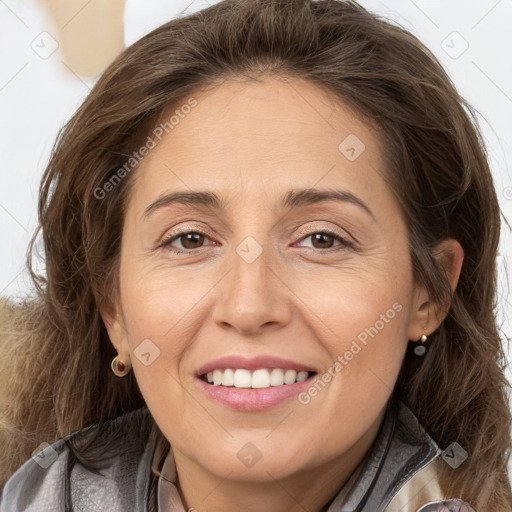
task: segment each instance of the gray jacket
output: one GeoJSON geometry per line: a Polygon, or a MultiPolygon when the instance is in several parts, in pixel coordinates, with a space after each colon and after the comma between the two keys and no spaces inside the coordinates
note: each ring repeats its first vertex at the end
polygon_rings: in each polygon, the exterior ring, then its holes
{"type": "MultiPolygon", "coordinates": [[[[115,451],[114,456],[106,456],[101,470],[96,471],[76,455],[72,445],[77,442],[85,442],[97,426],[88,427],[45,447],[24,464],[9,480],[3,489],[0,505],[0,512],[43,512],[47,511],[78,512],[150,512],[163,511],[186,512],[173,481],[176,474],[172,450],[166,462],[167,478],[153,476],[151,465],[155,444],[153,421],[147,409],[143,408],[110,421],[89,448],[97,454],[115,451]],[[129,439],[123,436],[123,430],[135,421],[140,425],[138,439],[129,439]]],[[[385,417],[378,434],[369,452],[348,481],[322,512],[384,512],[396,496],[416,474],[440,458],[441,450],[420,425],[411,411],[401,402],[390,400],[385,417]]],[[[419,508],[398,508],[404,512],[429,512],[442,511],[475,512],[465,503],[457,499],[441,500],[436,498],[422,502],[419,508]]]]}

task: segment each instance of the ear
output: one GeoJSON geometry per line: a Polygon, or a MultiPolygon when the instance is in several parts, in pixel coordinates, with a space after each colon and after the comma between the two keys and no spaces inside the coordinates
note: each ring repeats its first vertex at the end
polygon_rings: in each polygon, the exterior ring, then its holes
{"type": "MultiPolygon", "coordinates": [[[[451,302],[441,305],[433,303],[426,290],[423,286],[418,285],[411,315],[411,321],[409,331],[409,340],[418,341],[423,334],[429,335],[436,330],[445,318],[450,308],[451,302]]],[[[456,288],[459,279],[464,257],[464,252],[459,242],[453,239],[447,239],[438,244],[433,252],[433,256],[444,270],[453,294],[456,288]]]]}
{"type": "Polygon", "coordinates": [[[95,286],[94,289],[94,293],[99,309],[100,314],[107,330],[111,342],[118,353],[125,358],[129,358],[130,353],[129,349],[127,333],[123,316],[118,304],[113,304],[108,300],[106,300],[100,289],[95,286]]]}

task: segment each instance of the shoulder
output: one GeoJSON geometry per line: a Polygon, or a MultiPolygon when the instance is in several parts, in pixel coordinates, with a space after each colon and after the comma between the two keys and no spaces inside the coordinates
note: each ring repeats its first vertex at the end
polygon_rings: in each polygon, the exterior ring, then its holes
{"type": "Polygon", "coordinates": [[[46,445],[36,453],[14,473],[4,486],[0,503],[0,509],[5,512],[40,510],[42,511],[61,510],[59,503],[63,503],[64,488],[61,484],[67,465],[69,453],[64,438],[51,445],[46,445]]]}
{"type": "MultiPolygon", "coordinates": [[[[403,465],[400,478],[396,480],[394,487],[390,494],[392,498],[385,508],[385,512],[476,512],[469,504],[453,496],[447,496],[443,493],[440,482],[444,461],[441,450],[419,422],[413,412],[403,403],[398,401],[396,430],[389,456],[394,460],[401,460],[408,447],[412,446],[417,448],[416,456],[407,456],[407,462],[403,465]],[[416,457],[422,453],[428,453],[428,456],[416,457]]],[[[396,474],[397,470],[389,472],[396,474]]],[[[396,461],[392,468],[396,466],[396,461]]]]}
{"type": "Polygon", "coordinates": [[[104,424],[86,428],[65,437],[50,445],[42,444],[39,450],[14,473],[4,487],[0,501],[0,511],[5,512],[34,512],[76,510],[114,512],[124,510],[145,510],[144,504],[148,489],[152,453],[151,418],[147,409],[143,408],[117,418],[104,424]]]}
{"type": "Polygon", "coordinates": [[[441,456],[437,456],[421,469],[415,473],[402,485],[389,504],[385,509],[385,512],[476,512],[469,504],[459,499],[445,496],[440,485],[440,466],[445,463],[441,456]]]}
{"type": "Polygon", "coordinates": [[[427,503],[417,510],[417,512],[475,512],[473,508],[469,506],[466,502],[458,499],[449,499],[447,500],[440,500],[432,502],[427,503]]]}

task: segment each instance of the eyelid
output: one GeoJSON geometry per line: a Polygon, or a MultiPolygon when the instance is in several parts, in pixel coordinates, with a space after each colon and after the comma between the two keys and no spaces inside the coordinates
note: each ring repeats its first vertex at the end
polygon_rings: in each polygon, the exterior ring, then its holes
{"type": "Polygon", "coordinates": [[[304,234],[298,241],[293,244],[293,247],[316,234],[324,234],[332,237],[336,239],[339,243],[339,245],[324,249],[308,248],[316,252],[327,253],[344,249],[355,249],[356,245],[354,242],[347,237],[339,235],[336,231],[328,229],[316,229],[304,234]]]}
{"type": "MultiPolygon", "coordinates": [[[[292,244],[293,246],[316,234],[321,233],[336,237],[340,243],[339,246],[323,249],[309,248],[314,251],[323,252],[337,251],[340,246],[350,249],[354,249],[357,243],[357,241],[349,232],[338,227],[334,228],[331,227],[327,228],[313,225],[308,228],[303,227],[299,229],[300,237],[292,244]]],[[[208,229],[200,228],[196,230],[192,224],[163,236],[157,246],[157,248],[166,249],[175,254],[196,253],[207,246],[203,246],[195,249],[181,249],[170,246],[172,242],[179,239],[182,236],[191,233],[197,233],[211,240],[214,238],[210,236],[208,229]]],[[[213,240],[215,246],[219,244],[213,240]]]]}
{"type": "Polygon", "coordinates": [[[179,235],[188,233],[192,232],[196,232],[207,235],[209,237],[213,236],[212,231],[202,224],[191,221],[191,223],[186,222],[184,227],[174,229],[174,227],[183,224],[183,222],[174,225],[166,229],[160,239],[159,245],[162,241],[166,241],[179,235]]]}
{"type": "MultiPolygon", "coordinates": [[[[310,226],[306,228],[300,228],[299,231],[302,240],[304,236],[309,236],[313,234],[322,232],[327,233],[329,232],[338,236],[344,240],[348,243],[359,243],[356,237],[353,236],[350,232],[345,229],[339,228],[338,226],[332,227],[330,226],[328,227],[317,225],[310,226]]],[[[326,222],[324,221],[316,221],[319,222],[326,222]]]]}
{"type": "MultiPolygon", "coordinates": [[[[213,237],[209,234],[209,230],[202,228],[195,229],[193,226],[187,226],[176,231],[172,231],[167,234],[164,234],[163,236],[157,244],[156,249],[167,248],[171,242],[177,240],[181,237],[189,233],[196,233],[202,235],[209,239],[213,241],[213,237]]],[[[190,252],[188,253],[196,252],[205,247],[201,247],[197,249],[193,249],[185,250],[177,248],[171,247],[169,250],[177,252],[190,252]]]]}
{"type": "MultiPolygon", "coordinates": [[[[345,249],[355,249],[355,245],[353,241],[349,240],[345,236],[341,236],[333,230],[319,230],[317,229],[305,234],[298,239],[292,246],[294,246],[318,233],[322,233],[332,237],[338,240],[339,245],[324,249],[307,248],[315,252],[324,253],[329,253],[345,249]]],[[[194,249],[180,249],[171,246],[172,242],[179,239],[182,236],[189,233],[195,233],[206,236],[204,238],[209,238],[206,234],[198,230],[186,230],[184,231],[171,234],[167,237],[159,244],[158,248],[165,249],[175,254],[192,254],[202,250],[206,247],[204,246],[194,249]]],[[[218,245],[215,241],[213,245],[218,245]]]]}

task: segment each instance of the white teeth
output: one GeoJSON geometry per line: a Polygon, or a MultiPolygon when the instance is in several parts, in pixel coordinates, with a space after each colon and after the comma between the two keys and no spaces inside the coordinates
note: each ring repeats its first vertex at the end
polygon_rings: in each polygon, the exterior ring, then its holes
{"type": "Polygon", "coordinates": [[[301,371],[297,373],[297,377],[296,378],[297,382],[301,382],[307,379],[308,377],[308,372],[306,371],[301,371]]]}
{"type": "Polygon", "coordinates": [[[237,369],[234,373],[234,386],[238,388],[251,388],[251,371],[244,369],[237,369]]]}
{"type": "Polygon", "coordinates": [[[233,386],[234,384],[234,371],[230,369],[227,369],[223,372],[221,384],[223,386],[233,386]]]}
{"type": "Polygon", "coordinates": [[[285,370],[276,368],[271,370],[265,369],[258,369],[252,372],[245,369],[227,369],[223,370],[219,369],[207,373],[206,378],[209,383],[217,386],[219,385],[227,387],[248,388],[261,389],[273,386],[287,385],[306,380],[309,375],[307,371],[297,371],[289,369],[285,370]]]}
{"type": "Polygon", "coordinates": [[[286,370],[286,372],[284,374],[284,383],[287,384],[293,384],[295,381],[297,373],[295,370],[286,370]]]}
{"type": "Polygon", "coordinates": [[[221,370],[214,370],[213,373],[213,384],[216,385],[220,385],[222,381],[222,377],[223,373],[221,370]]]}
{"type": "Polygon", "coordinates": [[[272,386],[276,386],[283,385],[284,383],[284,374],[283,370],[279,369],[274,369],[271,371],[270,378],[270,385],[272,386]]]}
{"type": "Polygon", "coordinates": [[[251,385],[252,388],[266,388],[270,387],[270,378],[268,370],[264,369],[260,369],[253,372],[252,376],[251,385]]]}

